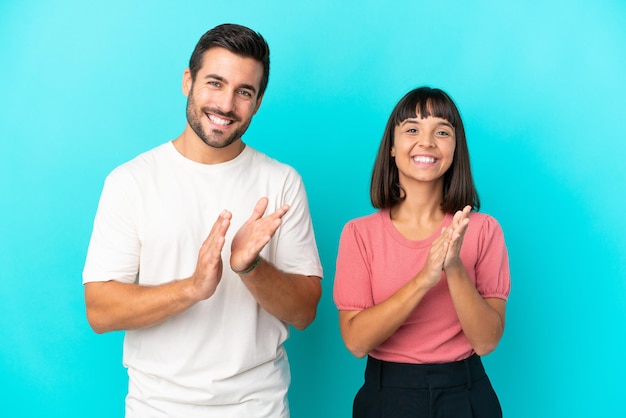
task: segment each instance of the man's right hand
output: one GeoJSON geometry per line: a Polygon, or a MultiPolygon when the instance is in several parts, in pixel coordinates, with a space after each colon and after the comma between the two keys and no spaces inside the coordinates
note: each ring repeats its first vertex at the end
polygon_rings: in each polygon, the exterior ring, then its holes
{"type": "Polygon", "coordinates": [[[211,297],[220,281],[222,272],[222,262],[221,253],[225,240],[225,235],[230,225],[232,214],[225,210],[219,216],[200,249],[196,269],[192,276],[183,280],[176,280],[157,286],[147,286],[131,283],[124,283],[113,280],[85,283],[85,299],[88,320],[93,329],[98,333],[120,330],[140,329],[158,324],[187,309],[199,301],[211,297]]]}
{"type": "Polygon", "coordinates": [[[192,277],[194,296],[198,300],[207,299],[213,295],[221,279],[223,266],[222,259],[222,252],[225,241],[225,236],[231,222],[232,214],[228,211],[224,210],[219,215],[208,236],[200,248],[196,269],[192,277]]]}

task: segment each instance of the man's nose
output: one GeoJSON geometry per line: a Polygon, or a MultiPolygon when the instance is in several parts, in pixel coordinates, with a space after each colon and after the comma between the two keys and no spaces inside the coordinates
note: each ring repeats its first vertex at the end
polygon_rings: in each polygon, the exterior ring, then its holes
{"type": "Polygon", "coordinates": [[[216,102],[217,107],[223,112],[226,113],[233,111],[235,107],[234,93],[227,90],[223,90],[218,96],[216,102]]]}

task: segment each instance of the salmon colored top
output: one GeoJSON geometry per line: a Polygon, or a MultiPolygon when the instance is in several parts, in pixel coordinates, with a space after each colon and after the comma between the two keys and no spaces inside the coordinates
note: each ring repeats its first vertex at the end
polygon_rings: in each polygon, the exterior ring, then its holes
{"type": "MultiPolygon", "coordinates": [[[[446,215],[440,227],[434,234],[426,239],[415,241],[406,239],[396,230],[391,221],[389,210],[385,209],[364,217],[355,219],[347,223],[342,232],[337,259],[334,287],[334,299],[338,310],[359,311],[380,303],[388,298],[419,272],[424,265],[431,243],[452,220],[452,215],[446,215]]],[[[473,350],[463,332],[451,299],[445,275],[442,271],[442,280],[429,291],[413,312],[394,334],[371,352],[371,356],[381,360],[405,363],[439,363],[462,360],[473,354],[473,350]]],[[[472,212],[460,254],[463,263],[478,292],[485,298],[498,298],[507,300],[510,290],[510,278],[508,256],[502,230],[497,221],[489,215],[472,212]]]]}

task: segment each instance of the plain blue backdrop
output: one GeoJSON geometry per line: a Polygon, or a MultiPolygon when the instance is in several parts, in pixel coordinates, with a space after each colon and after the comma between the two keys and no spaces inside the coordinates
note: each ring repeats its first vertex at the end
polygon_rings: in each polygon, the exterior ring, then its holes
{"type": "Polygon", "coordinates": [[[7,417],[122,417],[127,378],[121,363],[122,333],[95,335],[85,320],[81,272],[103,179],[117,165],[178,135],[185,125],[185,103],[180,80],[196,41],[207,29],[225,21],[247,25],[264,34],[272,50],[272,68],[266,97],[245,138],[248,143],[297,168],[306,182],[325,274],[323,295],[315,323],[303,332],[294,331],[288,343],[293,379],[290,397],[293,418],[350,416],[352,399],[361,382],[364,363],[348,354],[340,338],[332,295],[335,256],[341,227],[351,218],[371,213],[367,189],[373,160],[387,117],[397,100],[410,89],[423,84],[443,88],[455,99],[464,117],[475,175],[484,211],[496,217],[503,226],[511,258],[512,292],[508,306],[506,332],[498,349],[484,360],[508,418],[626,416],[623,396],[626,301],[624,232],[626,129],[626,3],[621,0],[439,1],[228,1],[158,1],[0,0],[0,414],[7,417]]]}

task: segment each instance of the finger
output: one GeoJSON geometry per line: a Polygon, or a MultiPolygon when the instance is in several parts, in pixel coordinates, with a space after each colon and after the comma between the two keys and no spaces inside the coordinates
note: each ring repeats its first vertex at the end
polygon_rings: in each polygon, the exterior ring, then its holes
{"type": "Polygon", "coordinates": [[[257,202],[250,218],[252,220],[257,220],[261,218],[265,212],[267,208],[269,200],[265,197],[261,197],[257,202]]]}
{"type": "Polygon", "coordinates": [[[230,221],[232,217],[232,215],[228,210],[224,210],[219,214],[217,219],[213,225],[207,237],[203,243],[203,245],[207,245],[209,243],[214,241],[219,237],[224,237],[230,225],[230,221]]]}
{"type": "Polygon", "coordinates": [[[256,221],[256,235],[268,235],[273,236],[278,228],[282,223],[282,216],[288,211],[289,207],[288,205],[285,205],[280,208],[271,214],[261,219],[256,221]]]}
{"type": "Polygon", "coordinates": [[[215,249],[214,254],[221,259],[221,253],[225,243],[225,237],[223,236],[219,236],[216,241],[216,245],[213,248],[215,249]]]}
{"type": "Polygon", "coordinates": [[[443,227],[438,237],[437,236],[433,242],[442,241],[447,239],[447,234],[448,234],[450,229],[454,229],[453,228],[452,224],[446,227],[443,227]]]}
{"type": "Polygon", "coordinates": [[[230,225],[230,219],[232,215],[229,211],[222,211],[218,217],[205,241],[203,242],[199,252],[199,257],[198,261],[203,264],[217,265],[221,260],[221,255],[225,242],[225,235],[230,225]]]}
{"type": "Polygon", "coordinates": [[[466,218],[461,221],[457,227],[454,232],[454,239],[462,238],[464,235],[468,227],[469,223],[469,220],[470,219],[466,218]]]}
{"type": "Polygon", "coordinates": [[[264,235],[259,237],[252,242],[250,244],[246,251],[247,257],[253,260],[257,256],[270,241],[272,237],[271,235],[264,235]]]}
{"type": "Polygon", "coordinates": [[[442,269],[445,261],[449,246],[449,241],[444,241],[439,245],[435,247],[431,247],[431,253],[430,251],[429,261],[433,267],[438,270],[442,269]]]}
{"type": "Polygon", "coordinates": [[[453,218],[452,225],[454,225],[456,229],[465,219],[469,219],[469,215],[471,210],[471,206],[468,205],[463,208],[463,210],[457,211],[454,216],[453,218]]]}
{"type": "Polygon", "coordinates": [[[469,223],[469,219],[464,219],[460,224],[454,231],[449,242],[450,248],[449,246],[449,250],[448,259],[454,255],[458,255],[462,246],[466,230],[469,223]]]}
{"type": "Polygon", "coordinates": [[[458,210],[460,211],[456,211],[453,217],[452,225],[456,226],[454,227],[456,228],[461,221],[466,217],[464,210],[458,210]]]}
{"type": "Polygon", "coordinates": [[[229,211],[223,210],[218,216],[209,233],[209,236],[213,234],[218,231],[227,229],[230,224],[230,221],[233,215],[229,211]]]}
{"type": "Polygon", "coordinates": [[[278,218],[276,219],[266,219],[262,220],[257,231],[252,238],[253,244],[255,247],[260,246],[260,249],[267,244],[271,239],[274,235],[277,230],[282,223],[282,219],[278,218]]]}
{"type": "Polygon", "coordinates": [[[272,215],[272,217],[277,218],[281,218],[289,211],[290,207],[290,205],[285,204],[275,211],[272,215]]]}
{"type": "Polygon", "coordinates": [[[225,243],[225,235],[220,235],[212,234],[204,241],[201,247],[200,252],[202,258],[206,258],[211,259],[221,258],[221,253],[225,243]]]}
{"type": "Polygon", "coordinates": [[[445,254],[447,244],[450,240],[450,236],[451,230],[450,228],[445,228],[440,235],[440,236],[435,239],[431,245],[430,253],[434,256],[439,253],[442,252],[445,254]]]}

